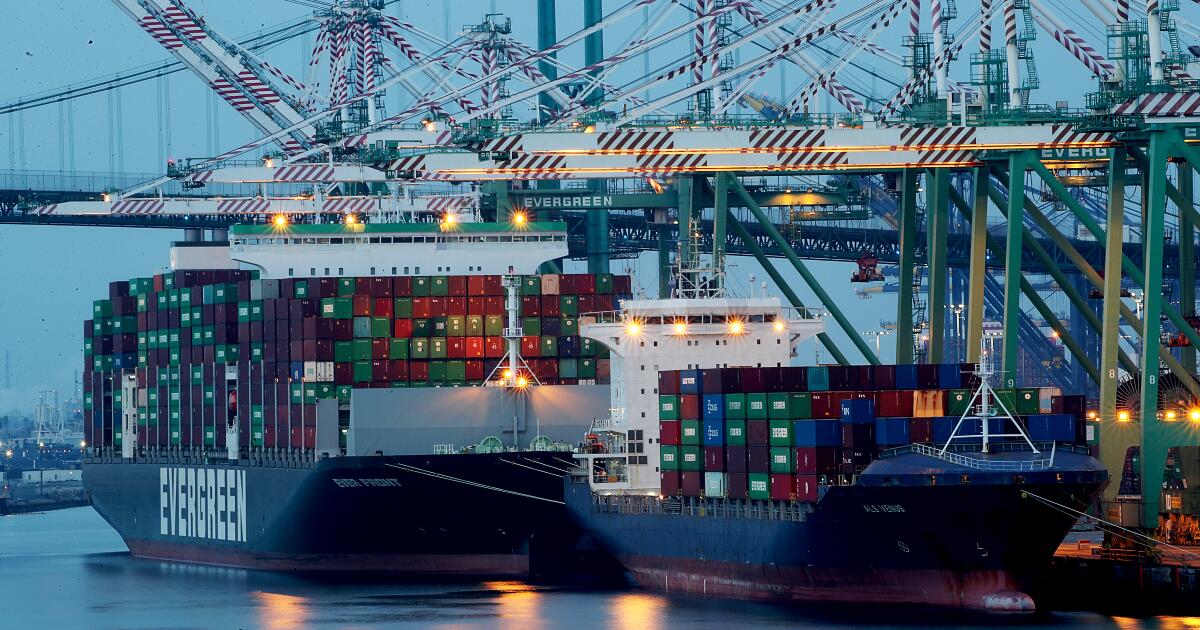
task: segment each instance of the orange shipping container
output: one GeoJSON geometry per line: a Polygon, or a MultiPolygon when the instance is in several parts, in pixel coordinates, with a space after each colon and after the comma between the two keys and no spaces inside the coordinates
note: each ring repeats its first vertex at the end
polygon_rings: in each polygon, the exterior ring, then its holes
{"type": "Polygon", "coordinates": [[[945,408],[945,392],[941,390],[921,390],[914,393],[913,417],[923,418],[928,417],[940,417],[946,415],[945,408]]]}
{"type": "Polygon", "coordinates": [[[541,277],[541,295],[558,295],[560,292],[560,276],[557,274],[543,274],[541,277]]]}

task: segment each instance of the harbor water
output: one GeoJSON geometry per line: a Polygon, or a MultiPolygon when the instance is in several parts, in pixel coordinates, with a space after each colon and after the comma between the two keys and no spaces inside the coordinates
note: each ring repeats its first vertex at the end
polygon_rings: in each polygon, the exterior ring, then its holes
{"type": "Polygon", "coordinates": [[[545,628],[618,628],[659,629],[763,626],[785,628],[989,628],[1016,625],[1025,628],[1187,628],[1200,626],[1200,619],[1173,617],[1124,618],[1088,613],[1043,613],[1022,617],[932,611],[908,608],[815,608],[676,598],[634,590],[616,591],[575,590],[513,582],[470,582],[420,583],[364,578],[352,580],[228,569],[141,560],[131,557],[119,537],[90,507],[0,517],[0,628],[112,628],[116,629],[221,628],[518,628],[526,630],[545,628]]]}

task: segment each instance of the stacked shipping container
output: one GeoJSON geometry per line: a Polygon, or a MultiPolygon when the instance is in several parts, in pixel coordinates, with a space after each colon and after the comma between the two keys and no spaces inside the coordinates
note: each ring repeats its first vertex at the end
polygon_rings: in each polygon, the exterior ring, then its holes
{"type": "MultiPolygon", "coordinates": [[[[121,410],[130,405],[137,408],[139,445],[224,447],[226,418],[231,414],[240,417],[241,443],[264,448],[312,448],[315,441],[316,403],[323,399],[348,399],[353,388],[474,385],[484,382],[505,352],[505,295],[500,276],[393,276],[267,280],[245,271],[183,271],[111,283],[108,298],[96,301],[84,329],[85,440],[94,448],[120,447],[121,410]],[[121,373],[137,374],[136,401],[122,401],[121,373]]],[[[607,349],[578,335],[580,313],[614,310],[632,292],[629,276],[567,274],[523,277],[520,290],[523,337],[520,351],[542,384],[608,382],[607,349]]]]}
{"type": "MultiPolygon", "coordinates": [[[[815,501],[819,486],[841,483],[858,473],[884,450],[912,443],[944,443],[970,403],[978,383],[973,364],[852,366],[765,368],[730,368],[660,372],[659,378],[660,462],[661,489],[664,495],[815,501]]],[[[996,394],[1020,420],[1033,441],[1082,441],[1083,400],[1034,389],[997,389],[996,394]]],[[[980,427],[963,426],[959,434],[979,433],[980,427]]],[[[997,422],[991,432],[1001,432],[997,422]]]]}

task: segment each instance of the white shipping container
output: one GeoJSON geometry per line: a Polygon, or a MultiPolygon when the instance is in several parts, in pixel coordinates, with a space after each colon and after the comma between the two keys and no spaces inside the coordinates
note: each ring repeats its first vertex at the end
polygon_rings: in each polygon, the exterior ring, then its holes
{"type": "Polygon", "coordinates": [[[725,497],[727,493],[726,477],[725,473],[719,472],[704,472],[704,493],[706,497],[716,498],[717,497],[725,497]]]}
{"type": "Polygon", "coordinates": [[[303,364],[303,379],[307,382],[316,382],[320,380],[317,376],[317,362],[313,361],[305,361],[303,364]]]}
{"type": "Polygon", "coordinates": [[[59,483],[69,481],[81,481],[81,470],[53,469],[47,469],[45,470],[28,470],[22,472],[22,482],[35,484],[38,483],[59,483]]]}
{"type": "Polygon", "coordinates": [[[324,361],[322,362],[316,362],[316,367],[315,374],[317,382],[330,382],[334,380],[334,362],[330,361],[324,361]]]}

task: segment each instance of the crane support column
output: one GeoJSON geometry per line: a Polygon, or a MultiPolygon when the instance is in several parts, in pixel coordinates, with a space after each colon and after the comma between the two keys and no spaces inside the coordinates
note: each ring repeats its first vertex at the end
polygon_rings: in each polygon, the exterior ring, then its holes
{"type": "Polygon", "coordinates": [[[1166,172],[1170,146],[1166,132],[1157,131],[1150,134],[1147,199],[1144,211],[1145,221],[1142,227],[1144,243],[1144,309],[1142,321],[1142,345],[1139,366],[1142,378],[1140,395],[1141,425],[1142,430],[1143,526],[1157,527],[1161,480],[1167,448],[1175,445],[1162,440],[1161,422],[1158,418],[1158,394],[1159,362],[1157,349],[1161,335],[1162,291],[1162,266],[1165,232],[1166,172]]]}
{"type": "MultiPolygon", "coordinates": [[[[727,232],[728,203],[729,175],[722,173],[718,173],[714,176],[713,237],[712,267],[721,270],[725,270],[725,256],[727,232]]],[[[718,281],[724,284],[724,279],[718,276],[718,281]]]]}
{"type": "Polygon", "coordinates": [[[1004,296],[1003,333],[1001,359],[1001,370],[1005,375],[1003,381],[1006,387],[1015,387],[1018,362],[1019,337],[1017,333],[1021,314],[1020,299],[1021,262],[1024,206],[1025,174],[1027,156],[1025,152],[1016,152],[1009,156],[1009,167],[1007,225],[1007,237],[1004,273],[1004,296]]]}
{"type": "MultiPolygon", "coordinates": [[[[538,24],[537,43],[539,51],[548,49],[557,43],[555,0],[538,0],[537,9],[537,20],[538,24]]],[[[539,119],[543,125],[549,123],[558,107],[558,103],[545,91],[539,95],[540,108],[539,119]]],[[[557,66],[553,63],[557,57],[557,53],[550,53],[539,62],[539,70],[551,81],[557,79],[557,66]]],[[[561,188],[559,180],[549,179],[537,181],[537,190],[552,190],[561,188]]],[[[561,269],[557,261],[548,261],[539,267],[540,273],[561,273],[561,269]]],[[[550,213],[546,210],[538,210],[534,218],[538,221],[547,221],[550,213]]],[[[586,241],[590,244],[594,241],[589,234],[586,241]]],[[[589,218],[587,228],[591,230],[591,222],[589,218]]]]}
{"type": "MultiPolygon", "coordinates": [[[[1119,382],[1117,366],[1120,353],[1119,340],[1121,299],[1120,290],[1122,271],[1122,235],[1126,178],[1125,165],[1126,157],[1124,148],[1114,148],[1109,170],[1107,215],[1106,222],[1107,236],[1106,241],[1102,314],[1101,369],[1099,408],[1101,461],[1110,466],[1123,461],[1129,447],[1139,443],[1138,426],[1131,422],[1117,422],[1116,391],[1119,382]]],[[[1105,501],[1114,499],[1119,491],[1119,483],[1110,483],[1104,492],[1105,501]]]]}
{"type": "MultiPolygon", "coordinates": [[[[729,226],[746,247],[783,294],[794,307],[802,310],[807,308],[774,266],[773,262],[769,259],[753,237],[735,217],[731,215],[727,218],[729,226]]],[[[817,334],[818,339],[840,365],[850,365],[849,361],[825,331],[817,334]]]]}
{"type": "MultiPolygon", "coordinates": [[[[696,202],[695,182],[693,176],[681,176],[677,178],[678,204],[678,225],[677,234],[679,263],[680,269],[694,269],[696,266],[692,260],[695,254],[692,250],[691,244],[693,228],[693,222],[698,219],[699,209],[696,202]]],[[[683,289],[682,285],[676,288],[683,289]]],[[[694,281],[689,283],[694,285],[694,281]]]]}
{"type": "Polygon", "coordinates": [[[672,250],[669,227],[666,223],[658,226],[657,233],[658,245],[657,254],[659,287],[657,296],[661,299],[665,299],[670,297],[671,266],[670,255],[672,250]]]}
{"type": "Polygon", "coordinates": [[[949,267],[947,259],[947,242],[949,227],[949,203],[950,173],[948,169],[932,169],[927,173],[928,227],[928,337],[926,363],[940,363],[944,361],[946,304],[946,290],[949,267]]]}
{"type": "MultiPolygon", "coordinates": [[[[1179,165],[1177,180],[1182,203],[1177,205],[1189,207],[1180,207],[1179,255],[1180,311],[1185,320],[1196,314],[1195,261],[1195,236],[1196,224],[1192,218],[1195,212],[1193,205],[1193,163],[1187,162],[1179,165]]],[[[1197,367],[1197,350],[1195,346],[1182,347],[1181,362],[1185,369],[1194,374],[1197,367]]]]}
{"type": "Polygon", "coordinates": [[[966,362],[976,363],[980,361],[982,334],[982,325],[985,318],[984,294],[987,254],[987,241],[988,189],[990,185],[990,177],[987,168],[978,168],[973,170],[973,202],[972,215],[977,219],[972,219],[970,229],[969,280],[967,284],[968,297],[967,302],[967,323],[966,362]]]}
{"type": "Polygon", "coordinates": [[[913,291],[916,238],[916,191],[919,172],[911,168],[902,172],[900,180],[901,190],[899,228],[899,287],[897,309],[896,350],[896,363],[901,364],[912,364],[914,355],[913,338],[913,291]]]}
{"type": "Polygon", "coordinates": [[[821,303],[830,313],[851,341],[870,364],[879,365],[879,360],[866,342],[841,311],[834,300],[830,297],[821,284],[797,255],[775,226],[736,177],[729,177],[731,187],[741,200],[744,207],[748,208],[766,231],[768,235],[783,252],[821,303]]]}
{"type": "MultiPolygon", "coordinates": [[[[587,212],[587,246],[588,274],[608,273],[610,269],[609,234],[609,216],[607,211],[587,212]]],[[[590,67],[599,63],[604,57],[603,31],[598,31],[585,37],[585,65],[590,67]]],[[[603,0],[584,0],[583,7],[584,29],[594,25],[603,20],[603,0]]],[[[587,181],[589,190],[601,192],[607,189],[607,180],[596,179],[587,181]]],[[[602,89],[595,89],[588,99],[590,105],[597,105],[603,102],[605,97],[602,89]]],[[[590,74],[594,77],[601,71],[597,69],[590,74]]]]}

